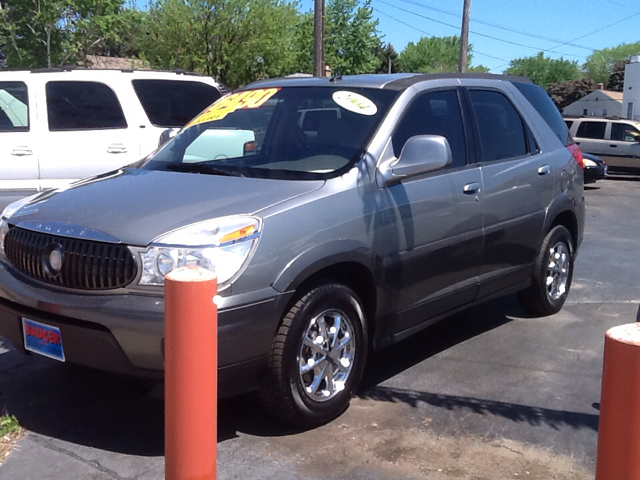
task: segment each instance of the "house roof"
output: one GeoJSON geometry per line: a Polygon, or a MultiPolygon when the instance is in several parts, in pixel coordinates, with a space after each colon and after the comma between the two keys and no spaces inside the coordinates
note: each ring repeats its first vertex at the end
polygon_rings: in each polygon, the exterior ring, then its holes
{"type": "Polygon", "coordinates": [[[600,90],[602,93],[606,95],[615,100],[622,102],[623,100],[623,92],[612,91],[608,90],[600,90]]]}

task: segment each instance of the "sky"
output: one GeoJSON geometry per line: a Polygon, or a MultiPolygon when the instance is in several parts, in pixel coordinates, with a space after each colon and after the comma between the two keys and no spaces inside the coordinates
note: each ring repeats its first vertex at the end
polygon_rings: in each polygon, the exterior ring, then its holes
{"type": "MultiPolygon", "coordinates": [[[[471,66],[484,65],[494,73],[502,73],[513,59],[532,56],[541,51],[548,57],[576,61],[581,66],[594,50],[640,41],[640,1],[630,0],[471,0],[469,41],[472,46],[473,57],[471,66]]],[[[384,41],[392,44],[397,52],[401,52],[409,42],[418,42],[422,36],[442,36],[459,35],[463,8],[463,0],[372,0],[373,16],[379,20],[378,30],[384,41]]],[[[313,8],[313,0],[302,0],[299,7],[304,12],[313,8]]]]}

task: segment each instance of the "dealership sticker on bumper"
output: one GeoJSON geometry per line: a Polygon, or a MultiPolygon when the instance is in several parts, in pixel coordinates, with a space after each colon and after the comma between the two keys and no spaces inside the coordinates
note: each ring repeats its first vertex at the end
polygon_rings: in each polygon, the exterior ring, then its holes
{"type": "Polygon", "coordinates": [[[65,360],[60,331],[58,328],[46,325],[23,317],[22,322],[24,338],[24,345],[26,350],[57,360],[64,362],[65,360]]]}

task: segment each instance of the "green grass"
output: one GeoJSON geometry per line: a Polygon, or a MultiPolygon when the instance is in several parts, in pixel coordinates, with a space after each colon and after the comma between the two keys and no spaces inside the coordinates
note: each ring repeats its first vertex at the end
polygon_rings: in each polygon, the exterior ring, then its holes
{"type": "Polygon", "coordinates": [[[13,415],[6,414],[0,417],[0,437],[6,435],[10,433],[17,432],[20,430],[20,426],[16,417],[13,415]]]}

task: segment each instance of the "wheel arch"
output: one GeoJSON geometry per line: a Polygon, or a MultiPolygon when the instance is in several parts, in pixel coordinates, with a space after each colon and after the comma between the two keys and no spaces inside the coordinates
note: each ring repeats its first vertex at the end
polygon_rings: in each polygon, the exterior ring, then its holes
{"type": "Polygon", "coordinates": [[[288,265],[286,270],[281,273],[272,286],[279,291],[291,291],[295,292],[285,309],[285,313],[303,295],[316,286],[328,283],[338,283],[346,286],[355,292],[362,304],[370,339],[374,331],[378,300],[377,284],[375,278],[371,257],[366,249],[359,245],[358,248],[345,251],[343,241],[314,251],[310,251],[298,257],[288,265]]]}

